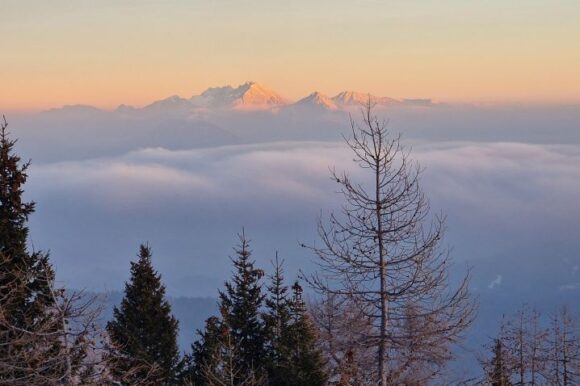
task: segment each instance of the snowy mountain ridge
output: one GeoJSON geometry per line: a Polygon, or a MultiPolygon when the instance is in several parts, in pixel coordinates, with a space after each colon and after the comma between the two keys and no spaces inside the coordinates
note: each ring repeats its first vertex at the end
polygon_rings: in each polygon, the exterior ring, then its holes
{"type": "Polygon", "coordinates": [[[354,105],[359,106],[368,102],[370,97],[371,103],[379,105],[391,105],[400,104],[401,101],[388,97],[378,97],[371,94],[351,91],[343,91],[336,95],[337,96],[332,97],[332,101],[339,105],[348,106],[354,105]]]}
{"type": "MultiPolygon", "coordinates": [[[[193,113],[207,111],[276,111],[284,109],[307,109],[319,111],[336,111],[357,109],[368,102],[369,98],[373,104],[379,107],[402,106],[430,106],[432,103],[430,99],[404,99],[400,100],[388,97],[380,97],[365,93],[353,91],[343,91],[332,97],[316,91],[295,102],[288,99],[269,88],[256,82],[249,81],[236,87],[230,85],[208,88],[200,94],[187,98],[175,95],[153,102],[141,108],[122,104],[115,111],[124,114],[133,114],[142,111],[152,113],[177,113],[181,115],[189,115],[193,113]]],[[[84,110],[91,109],[99,111],[96,107],[84,106],[65,106],[61,108],[51,109],[51,111],[70,110],[84,110]]]]}
{"type": "Polygon", "coordinates": [[[373,104],[383,107],[406,104],[405,100],[399,100],[388,97],[379,97],[367,93],[352,91],[343,91],[332,97],[316,91],[295,102],[288,99],[271,89],[259,83],[253,81],[249,81],[236,87],[229,85],[218,87],[211,87],[199,94],[186,99],[175,95],[152,103],[143,109],[154,109],[187,110],[193,111],[198,110],[223,110],[256,111],[278,110],[286,108],[323,110],[334,111],[358,108],[370,99],[373,104]]]}
{"type": "Polygon", "coordinates": [[[189,99],[194,107],[217,108],[223,108],[246,109],[254,110],[267,109],[278,107],[288,104],[289,101],[270,89],[255,82],[247,82],[235,88],[228,86],[209,88],[200,95],[194,96],[189,99]]]}
{"type": "Polygon", "coordinates": [[[303,107],[309,106],[312,107],[325,109],[330,110],[336,110],[340,108],[333,100],[333,99],[317,91],[304,98],[300,100],[293,105],[303,107]]]}

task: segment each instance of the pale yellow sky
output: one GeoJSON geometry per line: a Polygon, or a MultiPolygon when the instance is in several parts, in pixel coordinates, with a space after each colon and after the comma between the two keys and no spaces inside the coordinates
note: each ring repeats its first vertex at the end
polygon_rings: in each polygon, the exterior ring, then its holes
{"type": "Polygon", "coordinates": [[[332,95],[346,89],[399,98],[428,98],[450,102],[487,102],[580,103],[580,1],[574,0],[396,0],[303,0],[285,1],[263,0],[3,0],[0,4],[0,111],[37,110],[69,104],[88,104],[110,109],[122,103],[140,105],[174,94],[189,97],[211,86],[236,85],[248,80],[258,81],[294,100],[316,90],[332,95]]]}

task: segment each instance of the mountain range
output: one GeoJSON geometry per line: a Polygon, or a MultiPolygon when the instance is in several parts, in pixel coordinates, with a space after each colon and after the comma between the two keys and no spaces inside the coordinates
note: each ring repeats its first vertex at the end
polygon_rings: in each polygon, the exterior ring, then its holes
{"type": "Polygon", "coordinates": [[[293,107],[320,108],[330,110],[339,110],[354,107],[358,108],[370,98],[373,104],[382,106],[418,104],[426,105],[432,102],[428,99],[407,100],[409,99],[399,100],[388,97],[379,97],[366,93],[351,91],[344,91],[332,97],[328,96],[317,91],[295,102],[288,99],[267,87],[255,82],[247,82],[237,87],[227,86],[210,88],[200,94],[187,99],[174,96],[152,103],[144,108],[149,109],[161,105],[170,105],[174,107],[220,109],[253,110],[267,110],[293,107]]]}
{"type": "MultiPolygon", "coordinates": [[[[373,104],[379,107],[400,106],[427,106],[432,104],[431,99],[396,99],[388,97],[379,97],[366,93],[351,91],[344,91],[332,97],[316,91],[297,101],[293,101],[282,96],[273,90],[256,82],[247,82],[236,87],[226,86],[209,88],[200,94],[187,98],[175,95],[159,100],[140,108],[122,104],[114,111],[129,114],[137,111],[158,113],[169,112],[180,112],[184,113],[220,110],[249,111],[277,111],[285,109],[295,110],[300,109],[335,111],[357,109],[366,103],[370,97],[373,104]]],[[[86,111],[96,109],[92,106],[76,105],[54,110],[86,111]]]]}

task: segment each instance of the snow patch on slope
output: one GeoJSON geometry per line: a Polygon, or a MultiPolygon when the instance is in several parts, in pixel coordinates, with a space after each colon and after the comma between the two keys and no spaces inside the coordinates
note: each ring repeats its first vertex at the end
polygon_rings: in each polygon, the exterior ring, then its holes
{"type": "Polygon", "coordinates": [[[215,108],[231,108],[245,110],[255,110],[268,109],[281,106],[289,103],[286,99],[270,89],[255,82],[247,82],[235,88],[229,86],[210,88],[205,91],[200,95],[191,97],[190,101],[195,107],[215,108]]]}
{"type": "Polygon", "coordinates": [[[338,110],[339,106],[329,97],[317,91],[304,98],[295,103],[294,106],[299,107],[315,108],[331,110],[338,110]]]}

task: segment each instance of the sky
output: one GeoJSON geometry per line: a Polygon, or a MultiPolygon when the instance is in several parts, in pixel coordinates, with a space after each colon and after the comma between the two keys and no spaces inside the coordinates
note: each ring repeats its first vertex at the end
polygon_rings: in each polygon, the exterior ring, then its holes
{"type": "Polygon", "coordinates": [[[478,1],[319,0],[274,1],[258,0],[111,0],[89,1],[1,0],[0,5],[0,108],[2,112],[37,111],[69,104],[88,104],[110,109],[122,103],[140,106],[173,94],[189,97],[211,87],[253,80],[269,86],[288,98],[297,99],[315,90],[332,95],[346,89],[399,98],[430,98],[440,101],[462,103],[580,104],[580,2],[574,0],[478,1]]]}

